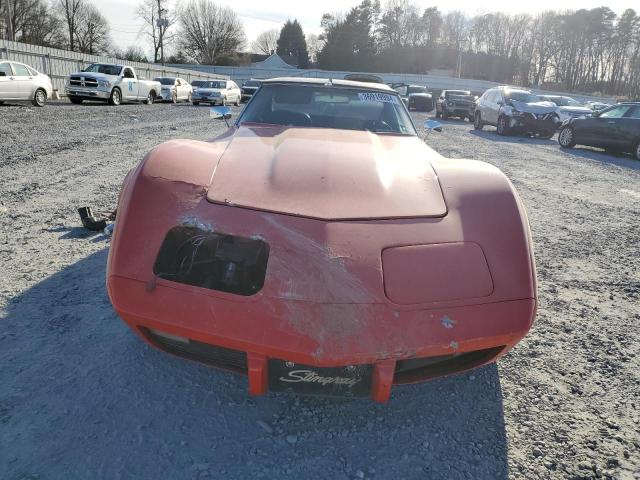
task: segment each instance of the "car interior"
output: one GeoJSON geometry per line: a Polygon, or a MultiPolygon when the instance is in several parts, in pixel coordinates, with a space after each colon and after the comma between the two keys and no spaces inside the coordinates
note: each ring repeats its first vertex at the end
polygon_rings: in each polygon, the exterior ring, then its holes
{"type": "Polygon", "coordinates": [[[407,134],[415,134],[413,127],[401,104],[393,101],[396,96],[386,95],[388,101],[363,100],[358,94],[357,90],[306,86],[292,86],[268,85],[263,87],[260,94],[247,108],[241,118],[243,122],[262,123],[302,127],[326,128],[407,134]]]}

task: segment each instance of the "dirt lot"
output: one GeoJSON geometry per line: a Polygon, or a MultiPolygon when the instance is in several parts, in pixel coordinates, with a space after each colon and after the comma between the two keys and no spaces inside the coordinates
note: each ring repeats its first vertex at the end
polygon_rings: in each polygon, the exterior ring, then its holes
{"type": "MultiPolygon", "coordinates": [[[[554,141],[498,137],[491,127],[476,133],[468,122],[447,122],[444,133],[431,135],[429,143],[444,156],[483,159],[500,167],[514,181],[528,209],[536,247],[540,302],[538,319],[530,335],[499,363],[476,371],[415,386],[396,388],[389,405],[270,394],[259,399],[246,396],[246,379],[174,358],[145,347],[112,312],[103,284],[109,239],[102,234],[90,235],[79,228],[76,207],[86,205],[105,210],[113,207],[122,179],[150,148],[165,140],[182,137],[208,139],[223,131],[224,124],[209,121],[207,107],[161,105],[112,107],[53,103],[43,109],[3,106],[0,115],[0,479],[314,478],[343,479],[453,479],[640,478],[640,174],[640,162],[585,149],[562,152],[554,141]]],[[[425,115],[414,115],[421,125],[425,115]]]]}

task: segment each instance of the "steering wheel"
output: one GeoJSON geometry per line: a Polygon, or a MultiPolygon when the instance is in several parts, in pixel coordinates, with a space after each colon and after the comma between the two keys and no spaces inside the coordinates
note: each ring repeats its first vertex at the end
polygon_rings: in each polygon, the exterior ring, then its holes
{"type": "Polygon", "coordinates": [[[394,131],[390,125],[386,121],[382,120],[370,120],[366,122],[366,129],[375,132],[392,132],[394,131]]]}
{"type": "Polygon", "coordinates": [[[282,125],[307,127],[312,125],[312,120],[309,114],[305,112],[299,112],[287,110],[276,110],[270,113],[268,120],[271,123],[282,125]]]}

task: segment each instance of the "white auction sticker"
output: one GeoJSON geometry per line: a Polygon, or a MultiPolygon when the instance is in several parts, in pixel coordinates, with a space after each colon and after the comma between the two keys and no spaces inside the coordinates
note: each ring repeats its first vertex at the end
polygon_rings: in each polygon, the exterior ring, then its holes
{"type": "Polygon", "coordinates": [[[368,92],[364,93],[358,93],[358,96],[361,101],[370,101],[391,103],[395,103],[395,104],[399,103],[398,99],[395,95],[391,95],[383,93],[375,92],[368,92]]]}

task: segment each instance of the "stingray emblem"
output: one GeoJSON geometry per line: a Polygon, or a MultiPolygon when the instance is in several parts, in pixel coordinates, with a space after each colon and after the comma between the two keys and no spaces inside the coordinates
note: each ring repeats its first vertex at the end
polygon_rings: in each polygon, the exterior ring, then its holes
{"type": "Polygon", "coordinates": [[[311,370],[295,370],[288,373],[287,377],[280,377],[280,381],[291,383],[297,383],[301,382],[306,383],[318,383],[324,386],[331,385],[343,385],[351,387],[359,383],[361,379],[357,378],[337,377],[324,377],[311,370]]]}

